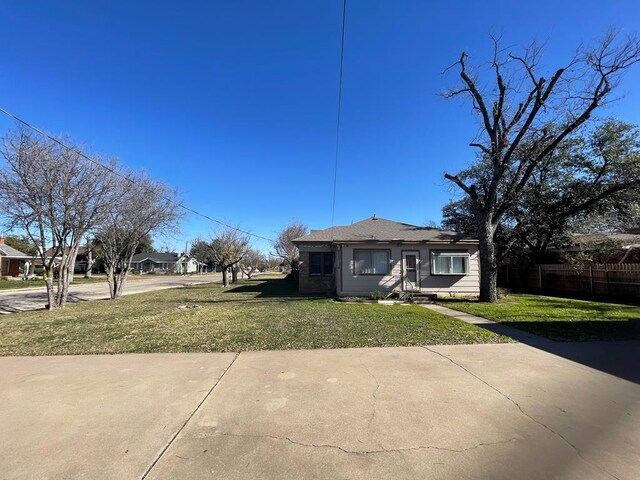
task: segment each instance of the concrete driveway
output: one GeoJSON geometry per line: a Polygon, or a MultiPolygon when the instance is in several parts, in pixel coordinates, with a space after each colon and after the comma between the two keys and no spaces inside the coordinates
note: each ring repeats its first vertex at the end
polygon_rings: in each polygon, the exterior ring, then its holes
{"type": "MultiPolygon", "coordinates": [[[[5,479],[227,479],[517,479],[635,479],[640,468],[640,385],[523,344],[508,344],[301,351],[283,351],[212,354],[164,354],[70,357],[0,358],[0,478],[5,479]]],[[[599,353],[618,355],[620,350],[640,351],[639,342],[600,343],[599,353]]]]}
{"type": "MultiPolygon", "coordinates": [[[[221,274],[209,274],[188,276],[160,275],[133,279],[127,282],[123,294],[125,295],[178,287],[221,280],[221,274]]],[[[46,289],[42,288],[34,288],[0,291],[0,314],[12,313],[23,311],[43,309],[47,302],[46,289]]],[[[106,281],[98,283],[79,284],[70,286],[69,303],[81,301],[102,299],[109,298],[109,290],[106,281]]]]}

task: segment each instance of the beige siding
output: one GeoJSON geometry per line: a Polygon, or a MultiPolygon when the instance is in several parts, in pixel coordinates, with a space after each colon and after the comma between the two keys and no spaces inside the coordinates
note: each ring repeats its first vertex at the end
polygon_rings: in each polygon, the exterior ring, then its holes
{"type": "Polygon", "coordinates": [[[420,258],[421,291],[429,293],[444,293],[475,294],[479,293],[479,275],[478,252],[477,245],[407,245],[373,243],[369,244],[351,244],[341,246],[338,256],[338,266],[336,282],[339,295],[365,295],[371,292],[378,291],[388,292],[402,289],[402,251],[418,251],[420,258]],[[430,250],[445,250],[466,251],[470,252],[469,275],[435,276],[430,273],[430,250]],[[390,270],[388,275],[354,275],[354,250],[362,248],[390,250],[390,270]]]}
{"type": "Polygon", "coordinates": [[[436,293],[448,293],[479,294],[479,257],[477,245],[455,246],[433,246],[421,248],[421,290],[425,292],[436,293]],[[430,250],[444,251],[449,250],[464,251],[468,251],[470,255],[469,264],[469,274],[460,276],[451,276],[431,275],[430,260],[430,250]]]}

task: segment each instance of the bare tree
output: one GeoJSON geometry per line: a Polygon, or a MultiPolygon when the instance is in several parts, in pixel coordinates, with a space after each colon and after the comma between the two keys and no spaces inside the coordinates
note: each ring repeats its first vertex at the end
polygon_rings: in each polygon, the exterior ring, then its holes
{"type": "Polygon", "coordinates": [[[278,270],[283,262],[283,260],[279,257],[269,254],[266,259],[266,263],[265,265],[267,269],[272,270],[278,270]]]}
{"type": "Polygon", "coordinates": [[[245,256],[249,250],[250,246],[250,236],[239,231],[233,228],[226,228],[219,234],[212,239],[210,244],[211,248],[211,257],[217,267],[221,270],[222,274],[223,286],[225,287],[229,285],[228,276],[228,270],[236,266],[245,256]]]}
{"type": "Polygon", "coordinates": [[[264,255],[259,251],[253,248],[249,248],[243,259],[240,263],[242,271],[249,279],[254,275],[265,262],[264,255]]]}
{"type": "Polygon", "coordinates": [[[293,270],[298,270],[299,251],[296,245],[293,244],[293,240],[306,235],[308,230],[306,225],[294,221],[281,230],[273,244],[275,251],[275,255],[283,259],[286,264],[293,270]]]}
{"type": "MultiPolygon", "coordinates": [[[[571,244],[573,234],[624,231],[624,224],[632,224],[640,209],[640,198],[637,193],[640,186],[640,130],[635,126],[613,119],[602,122],[589,122],[593,128],[582,128],[579,132],[567,137],[555,151],[538,164],[527,185],[520,192],[517,199],[505,213],[494,236],[494,245],[498,260],[509,254],[511,264],[516,258],[526,263],[543,259],[548,248],[562,248],[571,244]]],[[[467,197],[450,203],[443,208],[444,224],[449,228],[474,236],[476,224],[469,197],[467,197]]],[[[484,175],[490,175],[491,169],[488,163],[484,162],[482,167],[474,164],[474,169],[485,168],[484,175]]]]}
{"type": "Polygon", "coordinates": [[[494,302],[497,298],[497,260],[494,245],[494,236],[506,212],[514,205],[520,193],[527,185],[539,164],[551,155],[564,140],[588,121],[596,110],[608,101],[623,72],[640,60],[640,41],[632,37],[620,42],[615,31],[610,31],[592,48],[580,47],[568,64],[551,72],[548,78],[540,74],[542,50],[536,43],[529,45],[522,54],[511,53],[501,48],[499,39],[494,38],[494,53],[489,69],[491,80],[486,79],[479,71],[471,71],[468,62],[468,55],[465,51],[451,68],[457,68],[461,81],[461,87],[444,93],[447,98],[462,96],[470,100],[474,111],[480,119],[481,133],[470,145],[478,150],[478,168],[470,168],[456,175],[446,173],[444,177],[459,187],[469,199],[479,239],[481,274],[480,300],[494,302]]]}
{"type": "Polygon", "coordinates": [[[51,140],[38,137],[26,129],[21,128],[4,136],[2,152],[5,161],[0,171],[0,201],[4,208],[3,216],[9,227],[23,230],[38,247],[38,254],[45,270],[48,305],[50,309],[64,307],[67,301],[69,284],[72,280],[76,257],[82,240],[90,229],[100,222],[105,212],[104,204],[110,189],[111,177],[100,168],[83,158],[79,146],[68,149],[51,140]],[[54,289],[54,278],[57,272],[57,281],[54,289]],[[52,245],[48,251],[46,245],[52,245]]]}
{"type": "Polygon", "coordinates": [[[175,201],[177,196],[175,190],[160,182],[151,179],[144,173],[124,172],[129,181],[121,177],[111,192],[107,213],[95,236],[95,243],[99,246],[100,254],[105,266],[110,292],[111,299],[120,298],[130,270],[131,261],[141,242],[156,233],[165,233],[177,229],[177,224],[180,218],[180,211],[175,201]]]}

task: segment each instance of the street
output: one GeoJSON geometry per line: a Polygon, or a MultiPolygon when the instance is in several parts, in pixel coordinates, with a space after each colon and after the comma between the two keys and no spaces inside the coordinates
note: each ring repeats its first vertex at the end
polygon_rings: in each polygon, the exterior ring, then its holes
{"type": "MultiPolygon", "coordinates": [[[[221,279],[220,273],[187,276],[167,275],[148,275],[143,278],[135,278],[126,283],[123,294],[127,295],[151,291],[217,281],[221,279]]],[[[22,311],[44,309],[47,302],[46,288],[41,288],[0,291],[0,315],[22,311]]],[[[80,301],[104,299],[109,298],[108,286],[106,282],[71,285],[68,302],[72,303],[80,301]]]]}

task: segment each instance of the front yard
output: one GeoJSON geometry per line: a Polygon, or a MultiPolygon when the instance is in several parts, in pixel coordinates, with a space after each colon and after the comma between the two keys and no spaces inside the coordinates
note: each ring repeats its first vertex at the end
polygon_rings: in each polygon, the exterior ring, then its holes
{"type": "Polygon", "coordinates": [[[418,306],[392,306],[373,304],[349,304],[318,297],[298,296],[287,281],[281,278],[259,277],[224,289],[217,283],[126,296],[116,301],[94,301],[75,304],[59,311],[24,312],[0,317],[0,355],[40,355],[142,352],[216,352],[225,351],[330,348],[435,344],[487,343],[506,342],[510,339],[418,306]]]}
{"type": "Polygon", "coordinates": [[[640,339],[640,307],[627,305],[524,294],[513,294],[498,300],[495,304],[445,299],[437,301],[441,305],[470,314],[482,317],[556,340],[573,341],[640,339]]]}

